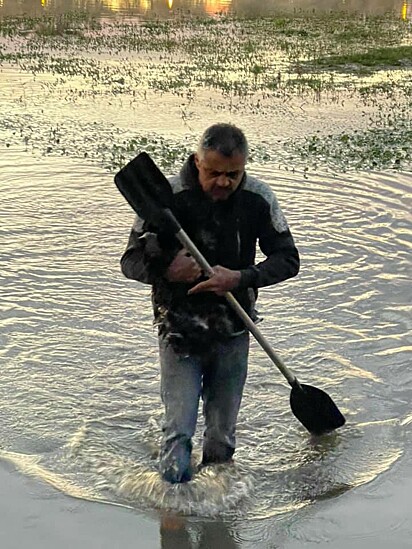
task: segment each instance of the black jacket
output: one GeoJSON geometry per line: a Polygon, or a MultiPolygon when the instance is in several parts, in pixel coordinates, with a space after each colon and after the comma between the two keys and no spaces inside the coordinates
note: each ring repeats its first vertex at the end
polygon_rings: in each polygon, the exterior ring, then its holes
{"type": "MultiPolygon", "coordinates": [[[[211,265],[220,265],[241,272],[240,285],[232,292],[250,316],[254,319],[254,307],[258,288],[274,284],[295,276],[299,270],[299,256],[289,229],[273,192],[268,185],[246,174],[236,191],[225,201],[212,202],[204,193],[198,181],[198,174],[192,155],[184,165],[180,174],[170,179],[174,195],[173,211],[183,228],[211,265]],[[267,259],[255,265],[256,242],[267,259]]],[[[231,309],[224,298],[209,291],[188,297],[187,292],[191,285],[179,283],[169,283],[163,275],[181,246],[173,235],[159,233],[148,223],[137,217],[131,231],[127,248],[121,259],[121,268],[125,276],[152,285],[152,297],[155,319],[160,335],[167,337],[178,352],[201,352],[209,347],[215,339],[226,338],[244,329],[242,322],[231,309]]]]}

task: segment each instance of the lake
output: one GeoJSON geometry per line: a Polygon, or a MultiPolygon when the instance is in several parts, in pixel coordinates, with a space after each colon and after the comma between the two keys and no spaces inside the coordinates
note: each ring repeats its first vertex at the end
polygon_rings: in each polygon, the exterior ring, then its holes
{"type": "MultiPolygon", "coordinates": [[[[390,512],[387,487],[411,475],[410,283],[412,148],[411,112],[412,64],[411,5],[403,2],[297,2],[227,1],[0,1],[0,166],[1,170],[0,285],[0,457],[69,496],[131,508],[137,517],[153,517],[161,523],[162,547],[261,548],[307,545],[342,547],[344,505],[359,494],[390,512]],[[312,438],[290,413],[288,385],[256,343],[252,344],[249,375],[238,425],[238,445],[235,468],[209,468],[186,486],[168,487],[157,477],[156,464],[162,421],[157,350],[148,287],[124,279],[118,264],[134,217],[113,183],[114,173],[141,150],[148,151],[168,175],[176,172],[207,126],[216,121],[233,122],[246,131],[252,155],[246,170],[273,186],[302,256],[300,277],[260,291],[261,331],[300,380],[328,391],[347,418],[347,425],[330,435],[312,438]],[[169,514],[178,514],[177,527],[167,528],[169,514]]],[[[361,524],[354,519],[353,548],[408,547],[412,526],[409,518],[385,530],[372,520],[361,524]]],[[[199,460],[203,425],[201,420],[193,443],[199,460]]]]}

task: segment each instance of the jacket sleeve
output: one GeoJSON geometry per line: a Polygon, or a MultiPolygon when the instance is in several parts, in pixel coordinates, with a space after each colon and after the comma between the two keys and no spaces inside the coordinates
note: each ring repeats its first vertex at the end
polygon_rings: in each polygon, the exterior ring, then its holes
{"type": "Polygon", "coordinates": [[[127,246],[125,251],[121,258],[120,263],[122,272],[127,278],[136,280],[143,283],[152,284],[158,279],[163,277],[168,267],[178,251],[178,247],[176,242],[167,242],[167,237],[160,235],[155,232],[140,218],[137,215],[131,230],[127,246]]]}
{"type": "Polygon", "coordinates": [[[283,213],[280,208],[275,195],[272,191],[268,197],[265,197],[265,208],[260,217],[261,221],[259,228],[258,238],[260,250],[266,256],[265,260],[257,264],[241,270],[241,277],[239,287],[247,287],[260,288],[281,282],[297,275],[299,271],[300,265],[299,253],[296,247],[291,233],[283,213]]]}

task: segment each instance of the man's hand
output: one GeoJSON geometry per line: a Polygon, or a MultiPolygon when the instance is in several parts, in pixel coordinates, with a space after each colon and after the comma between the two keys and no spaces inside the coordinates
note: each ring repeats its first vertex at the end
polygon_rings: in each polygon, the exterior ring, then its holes
{"type": "Polygon", "coordinates": [[[239,283],[241,275],[240,271],[231,270],[219,265],[213,267],[214,274],[207,280],[199,283],[188,291],[188,295],[209,291],[215,292],[217,295],[221,295],[235,288],[239,283]]]}
{"type": "Polygon", "coordinates": [[[181,249],[178,253],[166,271],[166,277],[169,282],[182,282],[191,283],[198,279],[203,272],[197,263],[188,253],[185,249],[181,249]]]}

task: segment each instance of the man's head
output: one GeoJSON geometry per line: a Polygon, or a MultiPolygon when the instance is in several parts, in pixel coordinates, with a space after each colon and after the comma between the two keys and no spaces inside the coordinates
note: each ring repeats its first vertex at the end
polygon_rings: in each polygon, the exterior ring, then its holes
{"type": "Polygon", "coordinates": [[[247,141],[242,131],[238,128],[229,124],[215,124],[207,129],[202,136],[195,157],[195,163],[199,173],[199,182],[204,192],[214,201],[226,200],[238,187],[243,177],[248,154],[248,146],[247,141]]]}

